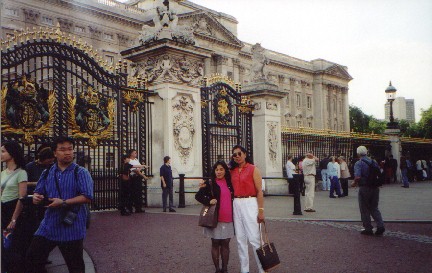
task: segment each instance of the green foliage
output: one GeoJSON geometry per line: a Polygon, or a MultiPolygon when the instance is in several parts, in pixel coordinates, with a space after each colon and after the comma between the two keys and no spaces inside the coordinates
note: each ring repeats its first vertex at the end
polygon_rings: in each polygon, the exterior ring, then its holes
{"type": "Polygon", "coordinates": [[[427,138],[432,138],[432,106],[430,106],[427,110],[421,109],[421,118],[419,122],[418,123],[419,128],[421,131],[422,137],[427,138]]]}
{"type": "Polygon", "coordinates": [[[367,132],[368,129],[369,131],[369,126],[370,116],[364,114],[362,110],[356,106],[350,105],[349,108],[350,126],[351,130],[355,131],[356,132],[367,132]]]}
{"type": "MultiPolygon", "coordinates": [[[[356,132],[368,133],[383,134],[385,131],[387,125],[387,121],[381,121],[370,115],[365,114],[361,109],[355,106],[351,105],[349,106],[350,124],[350,128],[356,132]]],[[[420,138],[428,138],[432,139],[432,106],[425,110],[421,108],[421,120],[417,123],[411,123],[405,120],[398,121],[400,128],[402,136],[420,138]]]]}

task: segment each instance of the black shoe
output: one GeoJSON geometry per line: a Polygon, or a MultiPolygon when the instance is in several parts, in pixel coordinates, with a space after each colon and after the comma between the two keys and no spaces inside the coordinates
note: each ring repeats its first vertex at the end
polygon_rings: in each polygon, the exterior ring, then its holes
{"type": "Polygon", "coordinates": [[[330,198],[337,198],[334,196],[330,196],[330,198]]]}
{"type": "Polygon", "coordinates": [[[143,213],[146,211],[141,209],[137,209],[136,208],[135,213],[143,213]]]}
{"type": "Polygon", "coordinates": [[[169,212],[176,212],[176,210],[174,209],[169,209],[169,212]]]}
{"type": "Polygon", "coordinates": [[[404,188],[409,188],[409,186],[400,186],[404,188]]]}
{"type": "Polygon", "coordinates": [[[340,198],[346,197],[343,195],[338,195],[339,199],[340,198]]]}
{"type": "Polygon", "coordinates": [[[360,232],[362,235],[373,235],[373,231],[371,230],[367,230],[365,229],[360,232]]]}
{"type": "Polygon", "coordinates": [[[376,236],[382,236],[385,231],[385,228],[383,227],[381,228],[377,228],[376,232],[375,233],[376,236]]]}
{"type": "Polygon", "coordinates": [[[166,212],[166,209],[163,209],[163,212],[166,212]]]}

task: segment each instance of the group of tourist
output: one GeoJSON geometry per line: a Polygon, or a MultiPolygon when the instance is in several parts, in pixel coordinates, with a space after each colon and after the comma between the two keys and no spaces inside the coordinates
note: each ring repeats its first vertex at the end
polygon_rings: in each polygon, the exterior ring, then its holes
{"type": "Polygon", "coordinates": [[[1,220],[2,230],[11,243],[6,245],[2,239],[2,272],[21,272],[37,273],[46,272],[45,267],[50,252],[58,245],[70,272],[84,272],[83,247],[83,240],[86,234],[86,226],[89,215],[85,205],[93,199],[93,181],[88,171],[74,163],[74,140],[68,137],[58,137],[53,143],[52,147],[40,147],[35,161],[25,165],[23,150],[17,142],[5,142],[1,148],[1,160],[6,166],[1,175],[1,220]]]}

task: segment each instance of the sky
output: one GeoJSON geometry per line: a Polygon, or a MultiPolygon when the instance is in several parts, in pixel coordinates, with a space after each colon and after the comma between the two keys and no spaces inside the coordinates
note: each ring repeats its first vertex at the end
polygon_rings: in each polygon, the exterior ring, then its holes
{"type": "Polygon", "coordinates": [[[379,119],[384,119],[385,90],[391,81],[397,92],[396,96],[415,100],[416,122],[420,121],[420,108],[427,109],[432,105],[432,1],[428,0],[190,0],[193,2],[211,9],[232,15],[238,20],[238,39],[253,44],[259,42],[265,48],[307,61],[320,58],[346,66],[353,79],[349,84],[349,103],[361,108],[363,112],[379,119]]]}

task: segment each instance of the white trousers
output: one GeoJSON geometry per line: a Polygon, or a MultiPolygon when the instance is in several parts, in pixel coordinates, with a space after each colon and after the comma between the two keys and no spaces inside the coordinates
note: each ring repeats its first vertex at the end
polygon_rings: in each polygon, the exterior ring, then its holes
{"type": "Polygon", "coordinates": [[[304,180],[306,188],[305,189],[305,209],[313,209],[314,196],[315,192],[315,176],[304,176],[304,180]]]}
{"type": "Polygon", "coordinates": [[[238,248],[239,257],[241,265],[241,272],[249,272],[249,263],[248,240],[252,246],[257,265],[260,273],[265,273],[261,265],[255,250],[260,247],[260,242],[259,225],[257,221],[258,211],[258,206],[256,198],[235,198],[233,204],[234,220],[234,224],[238,248]]]}

